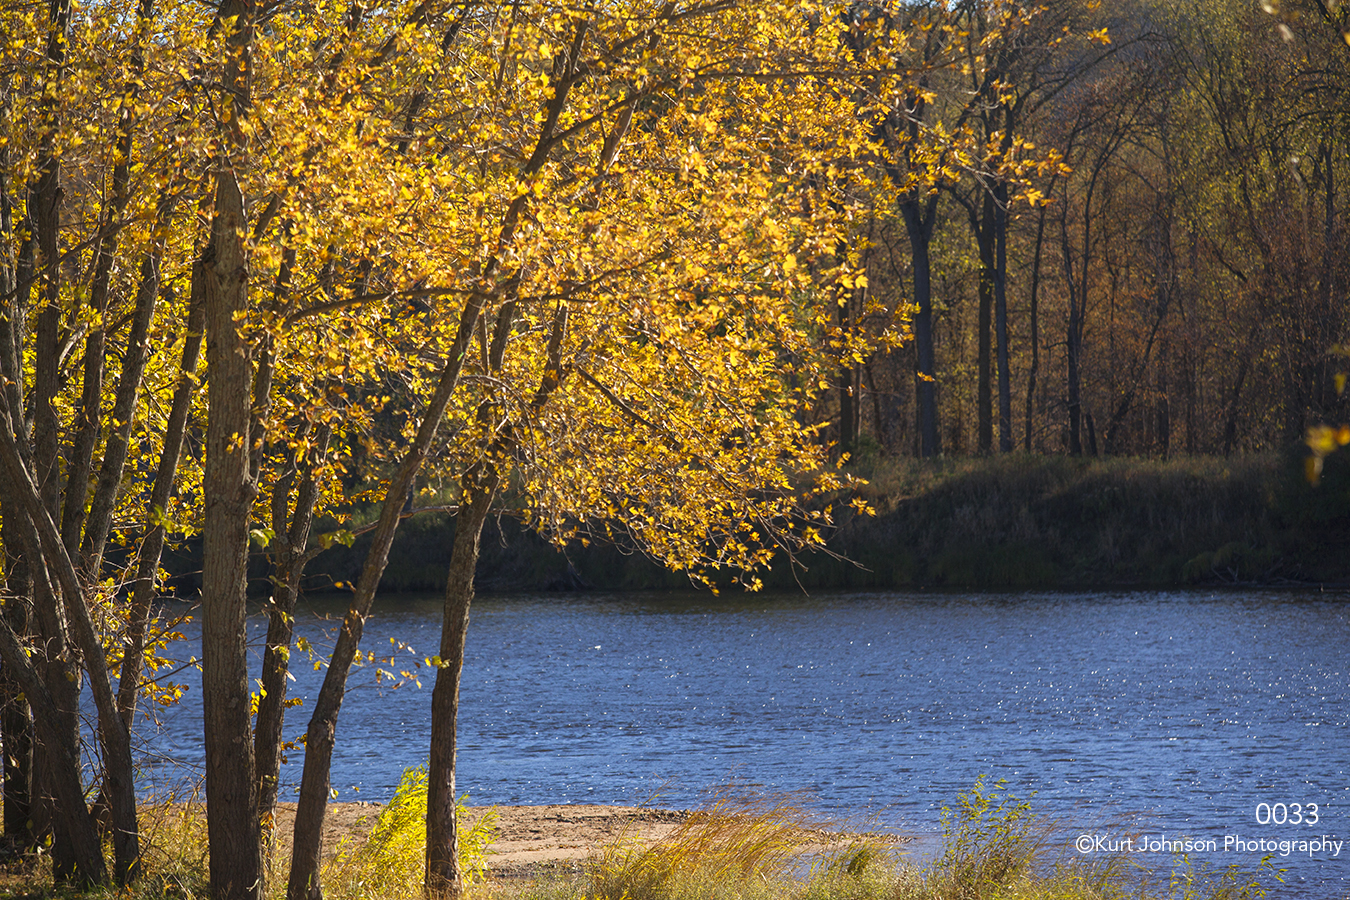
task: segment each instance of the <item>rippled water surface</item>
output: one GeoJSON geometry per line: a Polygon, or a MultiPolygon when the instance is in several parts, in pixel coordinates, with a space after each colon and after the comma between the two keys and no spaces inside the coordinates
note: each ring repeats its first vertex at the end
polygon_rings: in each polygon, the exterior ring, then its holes
{"type": "MultiPolygon", "coordinates": [[[[459,786],[476,804],[635,803],[659,792],[662,806],[694,805],[705,789],[735,779],[774,790],[806,792],[807,802],[835,816],[869,813],[894,830],[933,832],[941,809],[983,774],[1084,834],[1105,840],[1194,838],[1217,843],[1191,856],[1210,865],[1256,865],[1265,854],[1247,842],[1332,838],[1348,842],[1340,851],[1277,846],[1275,863],[1289,870],[1279,896],[1344,896],[1350,880],[1350,645],[1344,599],[1324,594],[1137,594],[957,595],[847,594],[716,599],[703,595],[576,595],[483,597],[475,601],[461,699],[459,786]],[[1286,819],[1299,803],[1303,824],[1266,822],[1265,803],[1286,819]]],[[[403,769],[426,760],[431,672],[422,668],[423,688],[375,681],[376,668],[395,671],[437,651],[439,602],[389,597],[367,624],[365,648],[388,655],[391,637],[407,645],[397,667],[369,665],[353,675],[340,724],[332,781],[341,799],[387,800],[403,769]]],[[[152,749],[191,761],[200,761],[200,692],[194,688],[183,705],[167,713],[152,749]]],[[[297,616],[301,630],[317,643],[336,627],[341,606],[316,602],[297,616]]],[[[320,679],[297,652],[295,695],[312,700],[320,679]]],[[[289,736],[302,734],[309,705],[291,712],[289,736]]],[[[1149,866],[1166,865],[1171,855],[1160,851],[1139,858],[1149,866]]],[[[298,753],[283,777],[298,785],[298,753]]]]}

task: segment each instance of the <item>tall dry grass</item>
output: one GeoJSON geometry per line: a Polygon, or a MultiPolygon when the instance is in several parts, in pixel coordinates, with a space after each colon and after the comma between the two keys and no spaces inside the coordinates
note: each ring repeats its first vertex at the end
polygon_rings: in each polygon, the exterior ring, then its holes
{"type": "Polygon", "coordinates": [[[624,838],[598,851],[582,877],[535,881],[514,893],[519,900],[1128,900],[1256,900],[1266,894],[1262,879],[1236,868],[1214,872],[1182,860],[1156,873],[1140,869],[1123,857],[1085,860],[1065,850],[1059,831],[1033,812],[1030,803],[1008,796],[999,784],[987,789],[981,780],[944,814],[943,850],[929,866],[909,864],[896,849],[865,833],[844,841],[787,798],[722,794],[668,838],[644,847],[624,838]]]}
{"type": "Polygon", "coordinates": [[[588,866],[589,896],[599,900],[659,900],[678,888],[686,890],[692,881],[706,886],[760,884],[783,879],[813,841],[819,841],[817,822],[789,798],[742,794],[724,790],[718,793],[710,805],[689,815],[669,837],[650,845],[641,845],[629,835],[603,848],[588,866]]]}

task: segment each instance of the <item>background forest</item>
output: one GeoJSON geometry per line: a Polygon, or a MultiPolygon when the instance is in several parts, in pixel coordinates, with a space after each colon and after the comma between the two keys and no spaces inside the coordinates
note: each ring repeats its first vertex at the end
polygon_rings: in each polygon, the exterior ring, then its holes
{"type": "MultiPolygon", "coordinates": [[[[1268,452],[1301,440],[1310,425],[1344,419],[1336,353],[1345,336],[1349,254],[1346,242],[1347,79],[1350,50],[1340,32],[1346,13],[1299,8],[1283,20],[1251,2],[1047,4],[1009,30],[980,56],[955,61],[932,79],[933,99],[915,116],[928,128],[968,129],[987,145],[990,160],[1016,141],[1061,164],[1040,167],[1011,189],[997,169],[950,173],[923,202],[931,233],[925,234],[891,208],[876,208],[864,228],[869,291],[902,303],[924,303],[914,286],[915,244],[926,240],[931,263],[932,345],[936,430],[931,446],[924,443],[912,384],[924,338],[876,352],[844,371],[857,399],[841,395],[820,414],[837,419],[841,443],[906,455],[1010,450],[1126,455],[1222,454],[1268,452]],[[1110,34],[1105,46],[1063,40],[1068,31],[1110,34]],[[1004,223],[999,198],[1010,195],[1004,223]]],[[[970,28],[990,27],[988,10],[971,18],[970,28]]]]}

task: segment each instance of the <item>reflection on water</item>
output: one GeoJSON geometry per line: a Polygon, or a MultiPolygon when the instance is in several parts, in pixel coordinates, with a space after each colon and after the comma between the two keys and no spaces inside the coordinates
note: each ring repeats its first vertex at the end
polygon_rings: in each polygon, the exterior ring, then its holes
{"type": "MultiPolygon", "coordinates": [[[[933,831],[940,810],[983,773],[1093,837],[1216,840],[1222,852],[1195,856],[1215,865],[1258,864],[1263,852],[1222,851],[1225,840],[1350,838],[1346,608],[1338,597],[1285,594],[912,595],[870,594],[712,598],[705,595],[575,595],[483,597],[475,602],[462,690],[458,784],[477,803],[641,802],[658,793],[662,805],[694,805],[703,789],[735,778],[778,791],[802,791],[812,805],[838,816],[869,814],[900,830],[933,831]],[[1317,823],[1257,822],[1259,803],[1318,805],[1317,823]]],[[[332,782],[344,799],[387,799],[403,768],[426,760],[431,673],[422,668],[423,688],[375,681],[376,667],[395,671],[437,651],[440,611],[436,601],[387,598],[367,624],[365,646],[378,654],[403,641],[399,666],[368,666],[353,675],[339,727],[332,782]]],[[[1275,859],[1313,897],[1350,880],[1350,843],[1334,859],[1327,851],[1275,859]]],[[[200,693],[194,688],[149,744],[158,753],[200,761],[200,693]]],[[[336,628],[342,607],[319,602],[297,616],[301,630],[315,641],[336,628]]],[[[295,695],[312,701],[321,677],[297,655],[295,695]]],[[[303,733],[309,706],[291,712],[288,737],[303,733]]],[[[299,753],[282,777],[299,784],[299,753]]],[[[1139,859],[1152,867],[1171,860],[1165,853],[1139,859]]]]}

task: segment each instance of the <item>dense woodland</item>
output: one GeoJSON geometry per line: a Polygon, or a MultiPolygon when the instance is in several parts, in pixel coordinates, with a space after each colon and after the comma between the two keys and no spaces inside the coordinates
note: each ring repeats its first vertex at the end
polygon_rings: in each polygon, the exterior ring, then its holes
{"type": "Polygon", "coordinates": [[[922,329],[900,349],[882,349],[845,372],[855,392],[818,411],[838,424],[841,441],[894,454],[965,454],[1020,448],[1036,452],[1115,455],[1229,454],[1273,450],[1301,440],[1310,425],[1345,418],[1336,380],[1347,323],[1350,253],[1346,243],[1347,78],[1350,48],[1341,37],[1345,14],[1294,5],[1277,18],[1253,2],[1105,4],[1094,10],[1053,2],[1001,38],[983,59],[960,61],[933,78],[934,99],[914,116],[924,127],[971,128],[993,157],[1013,141],[1035,144],[1025,158],[1060,161],[1007,179],[995,168],[949,174],[919,202],[928,233],[891,208],[876,209],[860,235],[872,291],[904,304],[926,302],[915,280],[916,245],[924,243],[931,260],[932,401],[913,382],[926,352],[922,329]],[[1091,33],[1106,28],[1109,45],[1055,44],[1066,28],[1091,33]],[[924,436],[924,403],[934,406],[934,434],[924,436]]]}
{"type": "Polygon", "coordinates": [[[843,458],[1015,451],[1077,455],[1237,454],[1289,446],[1314,426],[1345,421],[1339,373],[1350,273],[1344,193],[1350,135],[1348,12],[1335,4],[1010,2],[820,3],[779,0],[582,4],[416,0],[19,0],[0,7],[0,483],[5,834],[20,847],[50,846],[55,879],[84,886],[139,878],[141,849],[130,735],[141,704],[175,699],[156,674],[177,650],[154,616],[166,546],[199,540],[205,734],[211,895],[250,899],[285,880],[290,900],[321,897],[319,837],[345,680],[401,521],[430,505],[454,517],[431,717],[426,884],[430,896],[458,895],[454,760],[459,675],[483,527],[504,508],[544,540],[636,550],[700,583],[757,586],[773,559],[819,551],[835,520],[830,497],[867,505],[843,458]],[[265,872],[261,856],[272,829],[295,599],[313,557],[362,536],[350,608],[310,717],[289,872],[265,872]],[[250,682],[244,633],[250,553],[269,560],[263,675],[250,682]],[[96,712],[99,770],[82,771],[77,747],[81,691],[96,712]]]}

